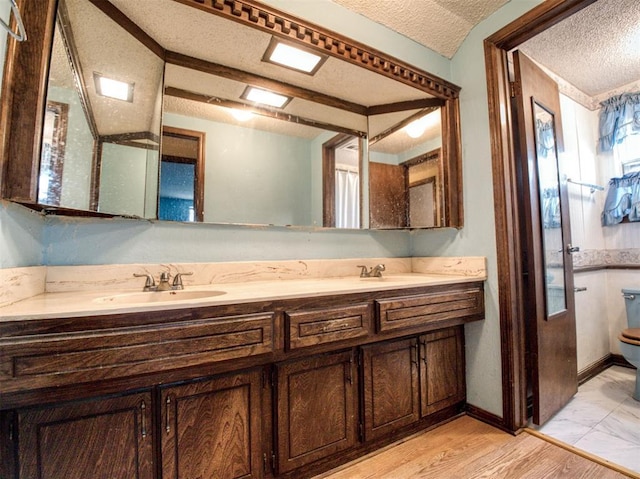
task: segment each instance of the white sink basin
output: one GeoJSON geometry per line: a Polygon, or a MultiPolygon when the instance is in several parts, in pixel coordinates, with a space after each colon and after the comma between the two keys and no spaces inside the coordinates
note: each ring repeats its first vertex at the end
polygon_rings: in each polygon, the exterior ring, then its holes
{"type": "Polygon", "coordinates": [[[225,291],[205,291],[199,290],[195,291],[185,290],[178,290],[176,291],[148,292],[124,293],[98,298],[96,301],[104,303],[129,304],[143,304],[163,302],[171,302],[186,301],[200,299],[204,299],[225,294],[225,291]]]}

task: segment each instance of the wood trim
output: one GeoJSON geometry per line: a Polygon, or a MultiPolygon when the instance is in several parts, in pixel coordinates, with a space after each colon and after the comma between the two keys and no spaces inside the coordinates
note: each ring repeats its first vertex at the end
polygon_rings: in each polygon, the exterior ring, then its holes
{"type": "Polygon", "coordinates": [[[635,369],[635,367],[625,359],[623,355],[617,354],[611,354],[611,364],[614,365],[635,369]]]}
{"type": "Polygon", "coordinates": [[[447,101],[441,111],[442,119],[442,135],[443,139],[441,152],[442,156],[443,172],[444,204],[444,215],[442,219],[443,225],[460,229],[464,226],[464,213],[462,167],[462,152],[460,118],[459,98],[454,98],[447,101]]]}
{"type": "Polygon", "coordinates": [[[506,432],[513,433],[510,429],[506,427],[502,418],[490,412],[483,409],[467,403],[466,408],[466,415],[497,428],[506,432]]]}
{"type": "MultiPolygon", "coordinates": [[[[166,63],[214,75],[259,87],[262,87],[281,94],[319,103],[362,115],[367,115],[367,108],[362,105],[286,83],[266,77],[223,65],[189,56],[176,52],[166,51],[166,63]]],[[[165,91],[170,89],[179,90],[179,89],[166,86],[165,91]]]]}
{"type": "Polygon", "coordinates": [[[600,457],[573,446],[533,429],[527,428],[524,430],[529,434],[583,458],[617,472],[625,476],[632,478],[640,478],[640,475],[633,471],[622,466],[613,463],[600,457]]]}
{"type": "Polygon", "coordinates": [[[604,371],[614,364],[613,359],[611,354],[609,354],[604,357],[594,363],[593,363],[586,368],[578,372],[578,384],[581,385],[596,376],[600,373],[604,371]]]}
{"type": "MultiPolygon", "coordinates": [[[[198,142],[197,157],[195,164],[195,187],[194,200],[195,220],[198,222],[204,222],[204,216],[205,162],[205,146],[206,134],[203,132],[168,126],[163,126],[163,135],[186,138],[190,139],[194,139],[198,142]]],[[[161,161],[165,156],[161,154],[161,161]]]]}
{"type": "Polygon", "coordinates": [[[0,116],[2,163],[2,197],[19,202],[36,203],[38,175],[31,174],[39,168],[43,121],[46,98],[46,80],[48,76],[56,7],[56,0],[43,0],[36,2],[28,0],[18,0],[17,5],[20,10],[25,29],[29,36],[28,41],[17,42],[13,37],[9,37],[4,71],[2,101],[0,116]]]}
{"type": "Polygon", "coordinates": [[[278,120],[287,121],[303,125],[360,137],[365,137],[367,133],[361,131],[321,122],[272,110],[255,106],[247,107],[246,104],[236,101],[212,97],[208,95],[193,92],[173,87],[165,87],[165,95],[181,98],[202,103],[231,108],[235,108],[252,111],[260,115],[278,120]]]}
{"type": "MultiPolygon", "coordinates": [[[[146,140],[154,142],[157,145],[149,145],[157,147],[160,143],[160,139],[158,135],[148,131],[141,131],[139,132],[133,132],[105,135],[100,136],[99,138],[102,142],[109,143],[121,144],[133,142],[137,140],[146,140]]],[[[138,144],[139,147],[143,147],[146,145],[138,144]]]]}
{"type": "Polygon", "coordinates": [[[411,115],[400,122],[392,126],[386,130],[375,136],[369,139],[369,145],[371,146],[394,133],[400,130],[412,122],[436,110],[441,107],[427,107],[411,115]]]}
{"type": "Polygon", "coordinates": [[[140,42],[143,44],[157,56],[164,61],[165,58],[165,49],[154,39],[149,35],[117,8],[107,0],[89,0],[90,2],[140,42]]]}
{"type": "Polygon", "coordinates": [[[367,116],[417,109],[428,108],[436,108],[444,106],[446,103],[445,101],[437,98],[424,98],[424,99],[405,101],[387,104],[375,105],[367,108],[367,116]]]}
{"type": "Polygon", "coordinates": [[[79,59],[79,55],[68,12],[65,0],[59,1],[57,23],[61,36],[62,42],[66,52],[69,64],[79,98],[80,103],[85,115],[89,129],[95,142],[99,135],[94,113],[87,92],[88,91],[81,63],[79,59]]]}
{"type": "MultiPolygon", "coordinates": [[[[54,178],[62,178],[64,165],[65,151],[68,123],[68,115],[69,105],[61,102],[47,101],[45,117],[50,111],[55,117],[55,122],[51,146],[51,159],[50,166],[54,166],[50,170],[54,178]]],[[[50,185],[48,197],[46,203],[48,205],[59,206],[61,194],[61,181],[57,181],[54,186],[50,185]]]]}
{"type": "Polygon", "coordinates": [[[521,43],[590,4],[596,0],[547,0],[489,37],[484,42],[491,144],[495,213],[496,248],[500,253],[497,257],[500,319],[503,397],[503,420],[507,429],[515,431],[527,425],[526,398],[525,337],[524,333],[522,291],[520,230],[522,226],[518,217],[517,178],[515,167],[514,140],[511,130],[512,119],[507,62],[507,52],[521,43]]]}
{"type": "Polygon", "coordinates": [[[432,74],[421,70],[363,44],[357,42],[337,33],[252,0],[210,0],[205,3],[201,0],[174,0],[180,3],[214,14],[283,38],[287,38],[306,45],[310,48],[340,59],[401,82],[437,97],[445,99],[458,97],[460,87],[432,74]]]}
{"type": "MultiPolygon", "coordinates": [[[[351,140],[352,135],[346,133],[342,133],[333,137],[322,145],[323,187],[323,227],[336,227],[335,202],[335,149],[351,140]]],[[[362,156],[362,143],[359,141],[359,156],[362,156]]],[[[362,213],[360,216],[362,221],[362,213]]]]}

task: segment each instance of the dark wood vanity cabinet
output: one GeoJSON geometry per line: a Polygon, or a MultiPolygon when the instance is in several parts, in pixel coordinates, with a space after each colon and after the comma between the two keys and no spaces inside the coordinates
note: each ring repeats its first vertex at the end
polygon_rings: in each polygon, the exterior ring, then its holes
{"type": "Polygon", "coordinates": [[[125,396],[65,403],[58,406],[20,410],[17,415],[18,461],[18,479],[24,479],[133,479],[151,479],[155,477],[154,464],[152,397],[150,391],[125,396]]]}
{"type": "Polygon", "coordinates": [[[0,477],[23,479],[94,478],[117,479],[211,479],[306,478],[426,427],[432,426],[462,411],[465,400],[464,342],[463,323],[482,319],[484,312],[482,282],[461,284],[182,310],[100,317],[50,319],[45,321],[0,324],[0,477]]]}
{"type": "Polygon", "coordinates": [[[362,357],[363,371],[363,420],[365,440],[373,440],[387,435],[395,430],[412,424],[423,418],[443,409],[461,402],[465,400],[464,337],[462,327],[458,326],[418,336],[363,347],[362,357]]]}
{"type": "Polygon", "coordinates": [[[363,414],[364,440],[371,440],[383,436],[396,429],[416,422],[420,417],[420,401],[418,354],[418,342],[416,337],[362,347],[364,409],[363,414]]]}
{"type": "Polygon", "coordinates": [[[286,472],[353,447],[358,441],[358,416],[357,371],[355,364],[353,351],[348,351],[321,355],[282,364],[276,366],[277,383],[276,400],[277,471],[281,473],[286,472]]]}
{"type": "Polygon", "coordinates": [[[263,411],[262,400],[262,370],[252,371],[162,388],[160,395],[161,418],[159,431],[162,454],[162,478],[167,479],[189,478],[212,479],[253,479],[263,477],[262,426],[263,411]]]}
{"type": "Polygon", "coordinates": [[[464,347],[464,332],[461,326],[458,326],[426,334],[419,337],[420,349],[420,377],[421,417],[427,416],[445,408],[465,400],[466,394],[464,347]]]}

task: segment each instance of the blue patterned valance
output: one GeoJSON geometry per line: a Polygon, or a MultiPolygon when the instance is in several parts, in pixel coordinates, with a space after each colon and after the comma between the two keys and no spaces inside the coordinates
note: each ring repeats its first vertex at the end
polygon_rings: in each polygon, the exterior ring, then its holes
{"type": "Polygon", "coordinates": [[[601,107],[599,122],[599,133],[600,137],[599,142],[600,151],[611,151],[614,145],[623,141],[628,135],[635,134],[640,134],[640,93],[626,93],[612,97],[600,103],[601,107]]]}
{"type": "Polygon", "coordinates": [[[542,201],[542,214],[543,226],[545,229],[554,228],[559,228],[561,225],[561,216],[559,192],[558,187],[554,188],[547,188],[543,190],[541,195],[542,201]]]}
{"type": "Polygon", "coordinates": [[[640,172],[635,172],[625,175],[620,178],[612,178],[609,182],[609,187],[601,219],[602,226],[610,226],[620,223],[626,215],[631,222],[640,221],[640,172]]]}

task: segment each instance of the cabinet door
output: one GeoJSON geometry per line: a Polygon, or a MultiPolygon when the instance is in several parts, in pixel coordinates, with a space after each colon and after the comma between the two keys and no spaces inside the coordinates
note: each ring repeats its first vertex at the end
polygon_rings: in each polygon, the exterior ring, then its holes
{"type": "Polygon", "coordinates": [[[420,337],[421,349],[421,415],[425,416],[464,400],[466,396],[465,381],[464,352],[464,339],[462,326],[427,334],[420,337]]]}
{"type": "Polygon", "coordinates": [[[150,392],[119,397],[68,403],[54,407],[20,411],[18,415],[19,439],[19,478],[24,479],[133,479],[149,479],[153,478],[152,405],[150,392]]]}
{"type": "Polygon", "coordinates": [[[217,479],[259,478],[263,476],[261,443],[262,433],[262,401],[261,397],[262,381],[261,369],[165,388],[161,394],[161,431],[163,479],[193,478],[217,479]]]}
{"type": "Polygon", "coordinates": [[[366,440],[378,438],[400,427],[413,423],[419,419],[419,395],[417,338],[412,338],[363,347],[364,409],[364,435],[366,440]]]}
{"type": "Polygon", "coordinates": [[[277,447],[278,469],[280,473],[288,471],[356,445],[357,437],[357,387],[353,361],[353,351],[348,351],[309,358],[277,366],[277,447]]]}

